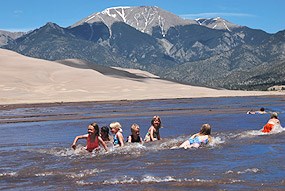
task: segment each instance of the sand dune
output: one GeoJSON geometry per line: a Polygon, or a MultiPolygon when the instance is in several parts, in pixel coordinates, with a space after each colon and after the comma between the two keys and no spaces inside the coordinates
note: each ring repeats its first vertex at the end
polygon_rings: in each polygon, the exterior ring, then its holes
{"type": "Polygon", "coordinates": [[[96,69],[91,69],[89,64],[76,60],[69,60],[64,63],[66,64],[27,57],[5,49],[0,49],[0,104],[33,103],[68,102],[91,101],[126,100],[156,99],[175,98],[211,97],[226,96],[245,96],[268,95],[276,95],[285,94],[284,92],[239,91],[219,90],[201,87],[190,86],[162,80],[151,74],[143,71],[130,69],[110,68],[105,67],[96,69]]]}

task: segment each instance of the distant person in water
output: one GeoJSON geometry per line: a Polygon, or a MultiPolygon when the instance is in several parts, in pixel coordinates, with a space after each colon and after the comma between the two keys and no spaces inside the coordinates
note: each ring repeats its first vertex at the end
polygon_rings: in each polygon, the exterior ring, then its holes
{"type": "Polygon", "coordinates": [[[99,135],[99,127],[97,123],[93,123],[88,126],[88,133],[83,135],[76,136],[73,142],[72,147],[75,151],[76,147],[76,144],[79,139],[86,139],[87,141],[87,143],[85,149],[90,152],[91,152],[94,150],[98,150],[101,148],[99,147],[101,144],[107,153],[108,149],[105,143],[99,135]]]}
{"type": "Polygon", "coordinates": [[[161,120],[159,116],[154,116],[151,121],[151,125],[144,139],[145,143],[146,142],[152,141],[159,140],[161,139],[159,129],[160,131],[161,125],[161,120]]]}
{"type": "Polygon", "coordinates": [[[261,107],[259,111],[256,111],[257,114],[266,114],[267,113],[263,107],[261,107]]]}
{"type": "Polygon", "coordinates": [[[186,148],[184,149],[193,148],[197,148],[201,146],[203,144],[207,144],[212,141],[211,132],[211,126],[208,124],[203,124],[200,131],[198,131],[200,132],[193,135],[187,140],[180,145],[179,148],[186,148]]]}
{"type": "Polygon", "coordinates": [[[247,112],[247,114],[266,114],[267,113],[263,107],[261,107],[260,110],[256,111],[252,111],[252,110],[247,112]]]}
{"type": "Polygon", "coordinates": [[[113,135],[114,135],[113,140],[114,147],[115,146],[119,146],[123,147],[124,145],[124,137],[123,137],[121,124],[118,122],[114,122],[110,124],[110,128],[113,135]]]}
{"type": "Polygon", "coordinates": [[[265,124],[262,130],[263,133],[268,133],[272,131],[274,127],[275,128],[277,126],[281,126],[280,122],[278,118],[278,114],[275,112],[273,112],[270,117],[270,118],[267,123],[266,126],[265,124]]]}
{"type": "Polygon", "coordinates": [[[135,124],[132,124],[131,129],[131,134],[128,138],[127,142],[134,143],[141,143],[143,142],[141,137],[140,136],[140,129],[139,125],[135,124]]]}

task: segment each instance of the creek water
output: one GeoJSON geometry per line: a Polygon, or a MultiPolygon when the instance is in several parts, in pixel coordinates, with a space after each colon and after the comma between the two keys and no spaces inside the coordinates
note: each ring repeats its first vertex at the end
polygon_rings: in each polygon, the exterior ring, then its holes
{"type": "MultiPolygon", "coordinates": [[[[95,102],[41,104],[21,105],[0,105],[0,190],[285,190],[285,133],[283,127],[268,134],[261,133],[260,129],[267,123],[270,114],[254,115],[245,114],[249,110],[263,107],[268,111],[274,111],[278,112],[281,123],[285,121],[285,98],[277,96],[206,98],[133,101],[95,102]],[[140,126],[142,138],[147,132],[153,115],[160,115],[163,128],[160,129],[162,140],[143,144],[127,144],[122,148],[111,148],[107,154],[102,149],[98,152],[90,153],[71,149],[71,145],[75,136],[87,133],[87,126],[93,122],[97,122],[100,127],[118,121],[122,124],[125,140],[130,133],[130,127],[134,122],[140,126]],[[197,149],[169,149],[188,139],[190,135],[198,132],[203,123],[209,123],[212,128],[213,143],[197,149]]],[[[85,146],[86,140],[79,140],[79,148],[85,146]]]]}

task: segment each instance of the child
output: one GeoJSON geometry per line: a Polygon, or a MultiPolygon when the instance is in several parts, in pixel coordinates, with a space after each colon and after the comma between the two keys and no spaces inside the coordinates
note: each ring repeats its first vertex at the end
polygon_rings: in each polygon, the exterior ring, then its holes
{"type": "Polygon", "coordinates": [[[209,124],[203,124],[201,128],[200,132],[193,135],[187,140],[178,147],[181,148],[186,148],[184,149],[195,147],[193,148],[197,148],[203,144],[207,144],[212,141],[212,139],[210,135],[211,133],[211,128],[209,124]]]}
{"type": "Polygon", "coordinates": [[[159,129],[161,128],[161,120],[159,116],[154,116],[151,121],[151,126],[148,131],[144,139],[145,143],[146,142],[158,140],[162,139],[160,137],[159,129]]]}
{"type": "Polygon", "coordinates": [[[119,146],[123,147],[124,145],[124,138],[122,134],[122,131],[121,126],[119,122],[114,122],[110,124],[110,128],[113,135],[114,134],[113,142],[114,146],[119,146]]]}
{"type": "Polygon", "coordinates": [[[88,126],[88,134],[76,136],[73,142],[72,147],[75,151],[76,147],[76,144],[79,139],[86,139],[87,141],[86,147],[85,147],[87,151],[92,152],[95,148],[95,150],[99,150],[99,144],[101,144],[104,148],[107,153],[108,149],[105,143],[99,135],[99,125],[98,127],[97,123],[93,123],[88,126]]]}
{"type": "Polygon", "coordinates": [[[265,108],[261,107],[259,111],[256,111],[257,114],[266,114],[265,108]]]}
{"type": "Polygon", "coordinates": [[[271,132],[274,127],[274,126],[279,125],[280,125],[280,122],[278,118],[278,114],[275,112],[274,111],[271,115],[270,119],[269,120],[265,126],[263,127],[262,131],[263,133],[267,133],[271,132]]]}
{"type": "Polygon", "coordinates": [[[109,128],[106,126],[102,126],[104,127],[101,127],[100,135],[104,142],[110,142],[111,140],[111,138],[109,134],[109,128]]]}
{"type": "Polygon", "coordinates": [[[128,138],[127,142],[133,143],[137,142],[138,143],[142,143],[142,138],[140,136],[140,129],[139,125],[135,124],[134,123],[131,127],[131,133],[132,133],[128,138]]]}
{"type": "Polygon", "coordinates": [[[267,113],[263,107],[261,107],[259,111],[256,111],[252,110],[247,112],[247,114],[266,114],[267,113]]]}

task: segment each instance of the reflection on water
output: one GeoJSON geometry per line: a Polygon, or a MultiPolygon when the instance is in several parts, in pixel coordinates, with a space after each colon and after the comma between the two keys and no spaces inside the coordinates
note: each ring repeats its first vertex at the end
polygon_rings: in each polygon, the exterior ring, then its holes
{"type": "Polygon", "coordinates": [[[0,144],[0,190],[139,190],[254,190],[258,188],[265,190],[285,190],[284,168],[285,148],[284,130],[282,127],[270,134],[264,134],[259,131],[269,118],[269,114],[261,115],[246,115],[246,111],[264,106],[268,111],[278,111],[280,121],[284,123],[284,98],[276,96],[277,97],[213,98],[137,101],[74,103],[42,105],[8,106],[0,107],[0,131],[1,135],[0,144]],[[90,153],[80,149],[85,145],[85,141],[79,141],[79,149],[74,151],[70,146],[75,136],[86,132],[86,126],[95,120],[100,126],[107,125],[114,121],[119,121],[123,127],[123,132],[125,139],[130,133],[130,127],[133,122],[141,126],[141,136],[145,135],[150,125],[150,121],[153,115],[160,115],[162,119],[161,141],[142,144],[128,144],[123,148],[111,148],[109,153],[102,151],[90,153]],[[198,149],[170,149],[187,139],[190,135],[198,131],[203,123],[210,123],[213,128],[212,133],[214,140],[212,144],[198,149]]]}

